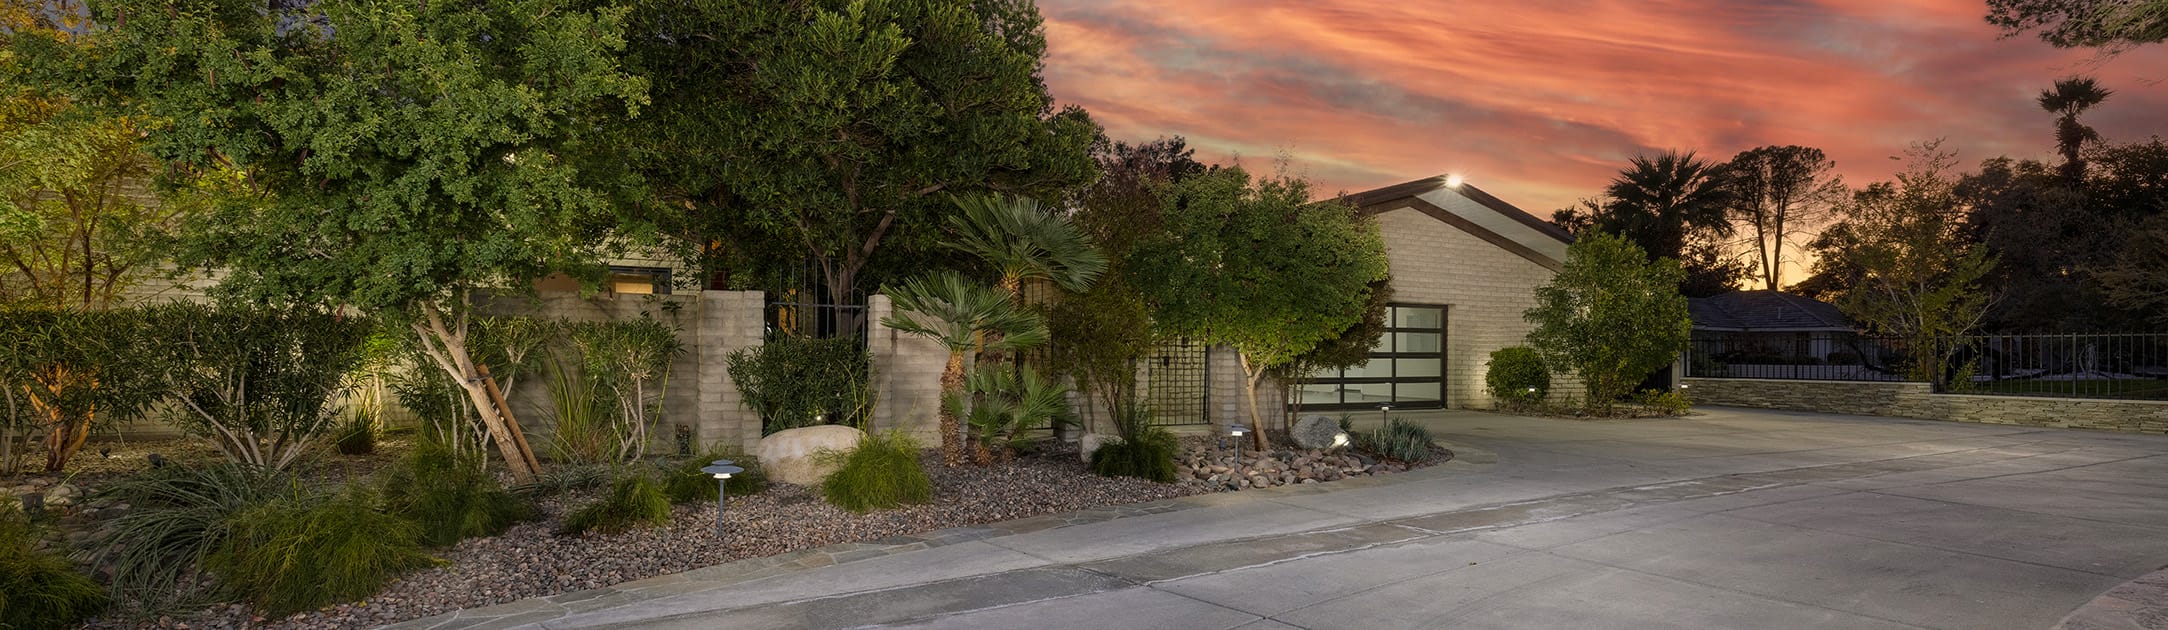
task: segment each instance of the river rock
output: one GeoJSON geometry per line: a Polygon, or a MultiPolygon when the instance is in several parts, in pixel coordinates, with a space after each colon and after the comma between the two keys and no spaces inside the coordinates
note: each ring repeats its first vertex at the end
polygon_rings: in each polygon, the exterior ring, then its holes
{"type": "Polygon", "coordinates": [[[823,464],[816,454],[824,450],[844,452],[854,449],[865,434],[856,428],[839,425],[821,425],[780,431],[763,438],[756,449],[755,456],[771,480],[801,486],[816,486],[829,474],[834,472],[836,464],[823,464]]]}

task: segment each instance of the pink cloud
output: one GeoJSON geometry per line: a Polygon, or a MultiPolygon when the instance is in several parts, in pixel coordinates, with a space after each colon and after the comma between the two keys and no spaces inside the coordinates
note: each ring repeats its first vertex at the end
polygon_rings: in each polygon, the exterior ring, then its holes
{"type": "Polygon", "coordinates": [[[1445,3],[1308,2],[1096,0],[1041,0],[1051,42],[1046,77],[1057,98],[1086,106],[1117,140],[1183,134],[1208,157],[1268,160],[1283,153],[1327,190],[1357,190],[1453,171],[1539,215],[1593,193],[1635,152],[1678,147],[1720,159],[1762,144],[1802,144],[1824,148],[1851,181],[1888,178],[1892,156],[1913,141],[1945,136],[1967,162],[2000,154],[2046,158],[2051,144],[2049,118],[2031,99],[2058,76],[2089,70],[2119,92],[2092,117],[2110,139],[2168,134],[2168,122],[2150,112],[2168,111],[2167,46],[2157,46],[2094,65],[2089,52],[2052,49],[2027,36],[1998,41],[1977,0],[1806,0],[1750,5],[1712,1],[1445,3]]]}

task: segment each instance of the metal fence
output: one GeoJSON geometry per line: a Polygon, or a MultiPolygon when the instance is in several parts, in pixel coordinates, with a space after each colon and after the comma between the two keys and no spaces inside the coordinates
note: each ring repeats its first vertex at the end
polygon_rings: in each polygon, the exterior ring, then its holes
{"type": "Polygon", "coordinates": [[[1947,350],[1947,358],[1932,370],[1913,369],[1923,359],[1912,351],[1915,344],[1905,339],[1834,332],[1792,333],[1701,333],[1695,335],[1685,356],[1687,377],[1863,381],[1930,380],[1939,393],[2168,400],[2168,333],[1977,335],[1936,340],[1933,346],[1947,350]]]}
{"type": "Polygon", "coordinates": [[[769,332],[819,338],[852,337],[865,340],[870,324],[868,307],[864,305],[842,305],[807,302],[772,302],[767,305],[765,320],[769,332]]]}
{"type": "Polygon", "coordinates": [[[1904,340],[1839,332],[1713,333],[1697,331],[1691,340],[1685,359],[1687,376],[1707,378],[1748,378],[1801,380],[1904,381],[1912,359],[1904,340]]]}
{"type": "Polygon", "coordinates": [[[1145,396],[1158,424],[1169,426],[1199,425],[1210,424],[1209,406],[1211,353],[1209,347],[1184,338],[1167,342],[1153,349],[1147,359],[1150,363],[1145,370],[1145,396]]]}
{"type": "Polygon", "coordinates": [[[1963,337],[1958,342],[1951,362],[1953,377],[1945,380],[1938,389],[1951,393],[2022,395],[2067,397],[2168,400],[2168,333],[2070,334],[1992,335],[1963,337]]]}

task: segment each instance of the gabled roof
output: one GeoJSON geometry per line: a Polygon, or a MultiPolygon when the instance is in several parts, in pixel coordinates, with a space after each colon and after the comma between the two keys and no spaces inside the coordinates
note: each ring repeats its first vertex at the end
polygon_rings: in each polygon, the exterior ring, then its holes
{"type": "Polygon", "coordinates": [[[1689,309],[1694,328],[1702,330],[1772,332],[1821,331],[1853,331],[1853,324],[1834,305],[1801,296],[1766,290],[1736,291],[1709,297],[1689,299],[1689,309]]]}
{"type": "Polygon", "coordinates": [[[1340,198],[1372,215],[1404,208],[1413,209],[1553,270],[1559,270],[1565,257],[1565,246],[1574,240],[1569,233],[1465,182],[1450,186],[1448,176],[1441,175],[1346,195],[1340,198]]]}

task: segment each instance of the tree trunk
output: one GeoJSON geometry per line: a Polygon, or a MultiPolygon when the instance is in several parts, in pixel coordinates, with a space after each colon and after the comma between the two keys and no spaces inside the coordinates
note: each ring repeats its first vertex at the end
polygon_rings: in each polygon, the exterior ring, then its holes
{"type": "Polygon", "coordinates": [[[1256,391],[1265,373],[1265,369],[1253,365],[1245,355],[1238,355],[1245,374],[1245,392],[1247,399],[1250,430],[1255,449],[1261,452],[1269,447],[1263,430],[1262,417],[1257,402],[1256,391]]]}
{"type": "MultiPolygon", "coordinates": [[[[940,404],[938,413],[941,435],[941,448],[944,465],[955,466],[962,462],[962,446],[960,442],[961,425],[953,410],[948,404],[940,404]]],[[[964,354],[959,351],[951,351],[949,360],[941,376],[941,387],[944,397],[958,394],[962,391],[964,382],[964,354]]]]}
{"type": "Polygon", "coordinates": [[[537,462],[533,455],[513,433],[511,419],[494,404],[485,388],[465,340],[467,328],[463,315],[454,325],[447,325],[444,317],[435,304],[422,304],[423,320],[412,323],[411,327],[420,338],[425,352],[464,391],[506,462],[507,467],[515,481],[523,483],[532,481],[538,471],[530,462],[537,462]]]}

